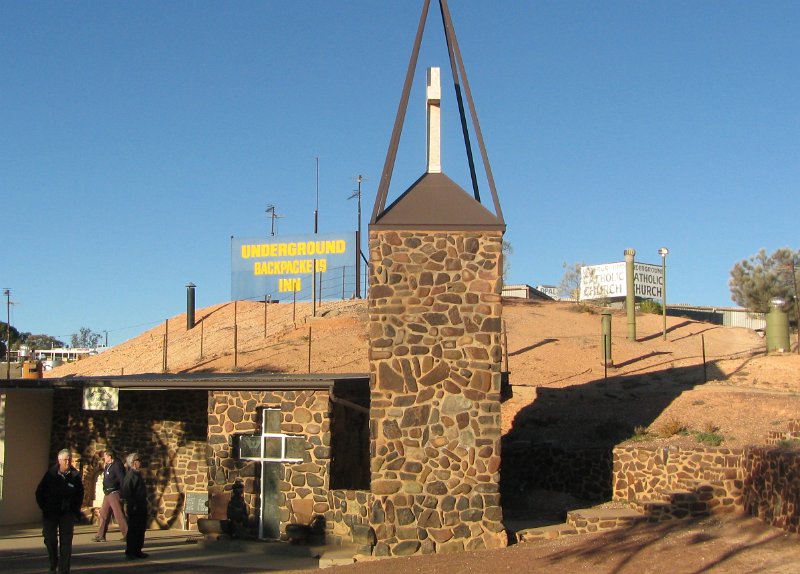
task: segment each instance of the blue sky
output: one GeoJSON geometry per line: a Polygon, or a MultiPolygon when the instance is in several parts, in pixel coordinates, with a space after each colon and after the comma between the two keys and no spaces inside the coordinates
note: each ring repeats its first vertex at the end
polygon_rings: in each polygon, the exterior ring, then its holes
{"type": "MultiPolygon", "coordinates": [[[[66,340],[82,326],[107,333],[114,345],[185,310],[185,284],[196,283],[198,307],[230,299],[230,237],[268,235],[267,203],[277,205],[279,235],[312,232],[318,156],[320,232],[352,231],[356,228],[355,176],[364,174],[364,220],[371,212],[423,1],[327,0],[240,2],[29,2],[0,0],[0,185],[5,236],[0,283],[11,290],[13,325],[22,331],[51,334],[66,340]]],[[[800,3],[775,1],[563,2],[450,0],[450,6],[513,248],[509,283],[558,284],[563,262],[595,264],[622,260],[624,248],[635,247],[639,261],[659,263],[658,247],[667,246],[669,302],[732,306],[727,283],[732,264],[763,249],[799,248],[797,219],[800,182],[800,3]]],[[[389,198],[402,193],[425,169],[424,106],[425,67],[440,66],[448,79],[449,68],[438,11],[431,10],[389,198]]],[[[469,180],[451,85],[443,83],[443,171],[467,189],[469,180]]]]}

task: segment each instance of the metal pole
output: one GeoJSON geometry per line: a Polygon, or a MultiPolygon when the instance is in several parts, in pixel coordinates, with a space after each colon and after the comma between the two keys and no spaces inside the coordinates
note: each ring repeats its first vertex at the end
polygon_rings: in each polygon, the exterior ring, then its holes
{"type": "Polygon", "coordinates": [[[800,301],[798,298],[798,291],[796,277],[796,269],[795,265],[794,254],[792,254],[791,266],[791,270],[793,282],[794,290],[794,303],[796,318],[796,324],[798,344],[797,343],[796,353],[800,355],[800,301]]]}
{"type": "MultiPolygon", "coordinates": [[[[264,337],[266,340],[267,336],[267,310],[269,307],[269,299],[267,299],[267,295],[264,295],[264,337]]],[[[270,299],[273,295],[269,295],[270,299]]]]}
{"type": "Polygon", "coordinates": [[[669,251],[666,247],[661,247],[658,251],[662,258],[662,304],[663,326],[663,340],[666,340],[667,329],[666,320],[666,272],[666,257],[669,251]]]}
{"type": "Polygon", "coordinates": [[[10,380],[10,289],[4,289],[4,294],[7,299],[7,335],[6,342],[7,376],[7,380],[10,380]]]}
{"type": "Polygon", "coordinates": [[[204,321],[201,320],[200,325],[201,325],[200,342],[200,357],[202,360],[203,356],[203,352],[204,334],[204,321]]]}
{"type": "Polygon", "coordinates": [[[168,345],[168,318],[165,322],[165,332],[163,338],[163,356],[162,367],[164,372],[166,372],[168,367],[168,362],[167,358],[168,352],[167,353],[168,345]]]}
{"type": "Polygon", "coordinates": [[[308,373],[311,373],[311,368],[312,348],[312,328],[313,327],[309,326],[308,345],[308,373]]]}
{"type": "Polygon", "coordinates": [[[342,300],[346,299],[345,298],[345,280],[346,266],[342,266],[342,300]]]}
{"type": "Polygon", "coordinates": [[[634,273],[635,273],[634,261],[636,252],[635,249],[629,248],[624,251],[626,267],[626,284],[627,288],[626,297],[626,307],[628,334],[627,338],[631,341],[636,341],[635,297],[634,273]]]}
{"type": "Polygon", "coordinates": [[[361,184],[364,178],[359,174],[357,177],[358,188],[356,192],[357,202],[357,222],[356,251],[356,298],[361,298],[361,270],[360,263],[362,230],[361,213],[361,199],[362,195],[361,188],[361,184]]]}
{"type": "Polygon", "coordinates": [[[238,334],[237,311],[237,301],[234,301],[234,330],[233,328],[234,336],[234,369],[238,368],[238,334]]]}
{"type": "Polygon", "coordinates": [[[706,355],[705,348],[704,336],[705,335],[701,334],[701,338],[702,352],[704,383],[708,382],[707,381],[706,355]]]}
{"type": "Polygon", "coordinates": [[[663,298],[662,302],[663,324],[663,340],[666,340],[667,336],[666,311],[666,253],[662,257],[662,278],[663,282],[662,289],[662,296],[663,298]]]}

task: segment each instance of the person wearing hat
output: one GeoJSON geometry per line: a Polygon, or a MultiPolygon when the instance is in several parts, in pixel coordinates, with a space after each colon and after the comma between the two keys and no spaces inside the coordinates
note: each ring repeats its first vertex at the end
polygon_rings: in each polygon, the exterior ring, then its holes
{"type": "Polygon", "coordinates": [[[121,461],[117,460],[115,453],[112,449],[108,449],[102,454],[105,464],[103,474],[103,489],[104,495],[99,518],[99,527],[96,536],[91,539],[96,542],[106,542],[106,535],[112,511],[124,539],[127,535],[128,527],[127,521],[122,508],[120,492],[125,475],[121,461]]]}
{"type": "Polygon", "coordinates": [[[128,470],[122,485],[122,496],[125,500],[128,513],[128,528],[125,554],[128,559],[146,558],[148,555],[142,551],[148,518],[148,507],[146,486],[141,474],[141,460],[138,453],[131,453],[127,459],[128,470]]]}
{"type": "Polygon", "coordinates": [[[63,449],[57,453],[57,463],[46,472],[37,487],[35,494],[37,503],[42,511],[44,542],[47,548],[51,573],[69,574],[70,570],[72,543],[75,522],[81,515],[81,507],[83,500],[84,490],[80,474],[71,464],[71,455],[69,449],[63,449]]]}

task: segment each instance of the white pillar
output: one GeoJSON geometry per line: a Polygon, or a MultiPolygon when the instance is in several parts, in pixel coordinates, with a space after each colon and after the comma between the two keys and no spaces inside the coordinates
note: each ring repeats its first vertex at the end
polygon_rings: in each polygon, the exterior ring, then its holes
{"type": "Polygon", "coordinates": [[[427,110],[427,173],[441,173],[441,115],[440,111],[441,99],[440,68],[436,67],[432,67],[427,70],[426,104],[427,110]]]}

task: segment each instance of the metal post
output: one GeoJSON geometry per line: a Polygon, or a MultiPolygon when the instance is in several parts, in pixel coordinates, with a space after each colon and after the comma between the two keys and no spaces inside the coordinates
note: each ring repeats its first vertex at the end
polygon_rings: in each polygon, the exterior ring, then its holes
{"type": "Polygon", "coordinates": [[[204,332],[204,321],[199,322],[201,326],[200,341],[200,359],[204,358],[203,357],[204,332]]]}
{"type": "Polygon", "coordinates": [[[800,299],[798,299],[798,293],[794,255],[792,253],[791,269],[794,291],[794,304],[796,319],[796,324],[798,344],[797,343],[796,353],[800,355],[800,299]]]}
{"type": "Polygon", "coordinates": [[[662,303],[663,325],[663,340],[666,340],[667,336],[666,311],[667,300],[666,297],[666,257],[670,251],[665,247],[661,247],[658,251],[662,258],[662,303]]]}
{"type": "Polygon", "coordinates": [[[292,307],[293,323],[296,327],[296,304],[297,292],[296,290],[297,289],[293,290],[293,303],[292,307]]]}
{"type": "Polygon", "coordinates": [[[312,348],[312,328],[313,327],[309,326],[308,343],[308,373],[311,373],[311,368],[312,348]]]}
{"type": "Polygon", "coordinates": [[[634,262],[636,250],[629,247],[624,252],[626,267],[626,305],[628,340],[632,341],[636,341],[635,297],[634,272],[635,274],[634,262]]]}
{"type": "Polygon", "coordinates": [[[165,322],[165,332],[163,338],[163,349],[162,366],[163,372],[166,372],[168,367],[167,353],[168,345],[168,318],[165,322]]]}
{"type": "Polygon", "coordinates": [[[316,265],[317,261],[315,258],[313,261],[312,288],[311,292],[312,304],[312,316],[316,318],[316,305],[317,289],[317,285],[316,276],[317,278],[316,265]]]}
{"type": "Polygon", "coordinates": [[[611,344],[612,320],[612,315],[610,310],[603,310],[601,314],[601,332],[603,343],[603,362],[605,367],[609,364],[613,364],[611,344]]]}
{"type": "Polygon", "coordinates": [[[706,354],[705,349],[704,335],[702,334],[701,334],[702,357],[703,363],[703,382],[706,383],[707,381],[706,354]]]}
{"type": "Polygon", "coordinates": [[[265,296],[264,301],[265,305],[264,310],[264,338],[267,338],[268,313],[268,307],[270,303],[271,299],[271,294],[265,296]]]}
{"type": "Polygon", "coordinates": [[[345,280],[346,270],[347,266],[343,266],[342,269],[342,300],[346,299],[345,298],[345,280]]]}
{"type": "Polygon", "coordinates": [[[234,369],[238,368],[238,334],[237,311],[237,301],[234,301],[234,324],[233,328],[234,342],[234,369]]]}
{"type": "Polygon", "coordinates": [[[7,333],[6,342],[7,376],[7,380],[10,380],[10,289],[6,288],[3,293],[7,299],[7,333]]]}

